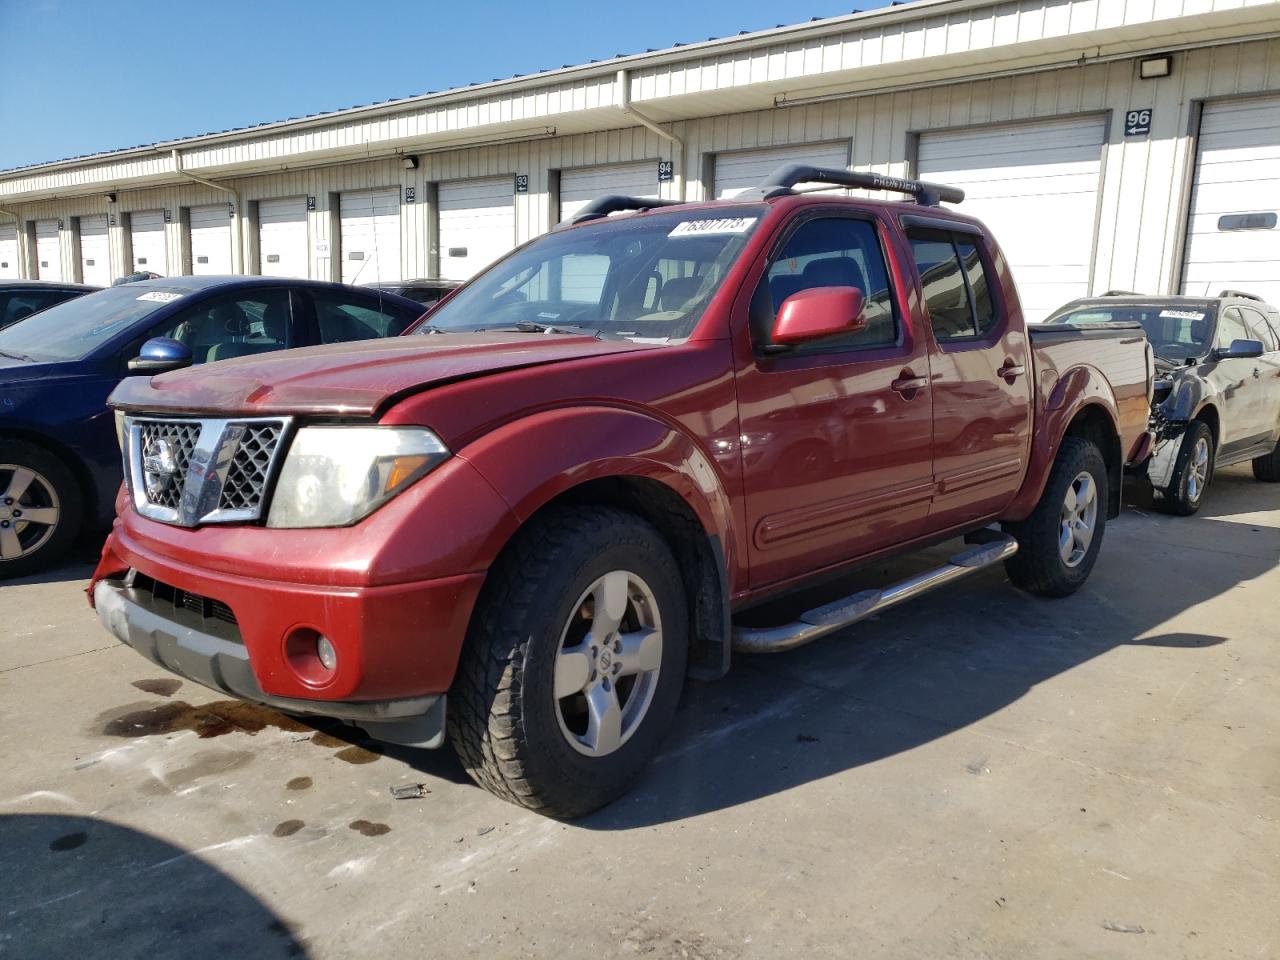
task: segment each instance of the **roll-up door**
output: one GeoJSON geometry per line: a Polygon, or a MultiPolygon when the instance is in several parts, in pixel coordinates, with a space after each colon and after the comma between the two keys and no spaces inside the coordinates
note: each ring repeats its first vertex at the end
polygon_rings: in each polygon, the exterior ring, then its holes
{"type": "Polygon", "coordinates": [[[714,168],[715,196],[720,199],[731,198],[760,183],[779,166],[790,163],[801,163],[828,168],[847,169],[849,161],[849,141],[831,143],[807,144],[716,154],[714,168]]]}
{"type": "Polygon", "coordinates": [[[1224,289],[1238,289],[1261,296],[1274,304],[1280,302],[1280,97],[1208,103],[1202,111],[1196,172],[1188,229],[1182,289],[1185,295],[1215,296],[1224,289]]]}
{"type": "Polygon", "coordinates": [[[618,164],[562,171],[560,179],[560,201],[559,218],[562,222],[572,216],[590,201],[598,197],[613,194],[643,198],[657,198],[659,194],[656,160],[638,163],[618,164]]]}
{"type": "Polygon", "coordinates": [[[232,223],[229,205],[224,203],[191,208],[189,212],[191,267],[193,275],[229,274],[233,272],[232,259],[232,223]]]}
{"type": "Polygon", "coordinates": [[[168,271],[163,211],[134,211],[130,216],[130,230],[134,271],[167,275],[168,271]]]}
{"type": "Polygon", "coordinates": [[[262,200],[258,203],[260,272],[264,276],[307,278],[309,273],[308,216],[305,197],[295,197],[282,199],[262,200]]]}
{"type": "Polygon", "coordinates": [[[440,275],[447,279],[465,280],[513,248],[515,244],[515,214],[513,200],[513,181],[509,178],[499,178],[441,183],[438,190],[440,275]]]}
{"type": "Polygon", "coordinates": [[[108,227],[108,219],[105,215],[81,216],[79,222],[81,277],[83,283],[99,286],[108,286],[113,278],[109,256],[108,227]]]}
{"type": "Polygon", "coordinates": [[[20,278],[19,261],[19,252],[16,226],[12,224],[0,225],[0,279],[16,279],[20,278]]]}
{"type": "Polygon", "coordinates": [[[36,222],[37,274],[37,279],[59,281],[64,280],[62,272],[60,231],[56,220],[36,222]]]}
{"type": "Polygon", "coordinates": [[[920,178],[963,187],[967,197],[958,209],[981,220],[991,229],[1012,270],[1027,321],[1039,322],[1064,303],[1089,294],[1091,261],[1096,241],[1096,213],[1103,144],[1106,136],[1105,119],[1100,116],[922,134],[919,141],[918,170],[920,178]]]}
{"type": "Polygon", "coordinates": [[[340,200],[342,275],[343,283],[375,283],[402,279],[400,244],[400,187],[379,190],[342,193],[340,200]]]}

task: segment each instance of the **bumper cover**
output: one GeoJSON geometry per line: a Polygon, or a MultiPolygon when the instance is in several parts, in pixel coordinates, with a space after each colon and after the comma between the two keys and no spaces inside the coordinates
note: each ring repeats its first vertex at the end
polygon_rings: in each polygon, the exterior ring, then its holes
{"type": "Polygon", "coordinates": [[[95,583],[93,595],[98,616],[110,633],[157,665],[217,691],[291,713],[334,717],[361,725],[374,737],[390,742],[429,747],[439,747],[444,740],[446,699],[443,694],[384,700],[358,701],[312,700],[271,695],[261,689],[252,668],[247,648],[234,635],[234,629],[219,630],[217,624],[201,630],[165,617],[121,581],[104,579],[95,583]]]}

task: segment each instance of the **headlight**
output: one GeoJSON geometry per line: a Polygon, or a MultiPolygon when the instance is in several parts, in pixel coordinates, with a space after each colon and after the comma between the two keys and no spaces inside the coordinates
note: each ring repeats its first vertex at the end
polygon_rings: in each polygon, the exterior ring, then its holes
{"type": "Polygon", "coordinates": [[[285,528],[336,527],[355,523],[423,476],[450,455],[442,441],[426,428],[380,427],[313,426],[300,429],[292,440],[273,494],[268,520],[268,527],[285,528]]]}

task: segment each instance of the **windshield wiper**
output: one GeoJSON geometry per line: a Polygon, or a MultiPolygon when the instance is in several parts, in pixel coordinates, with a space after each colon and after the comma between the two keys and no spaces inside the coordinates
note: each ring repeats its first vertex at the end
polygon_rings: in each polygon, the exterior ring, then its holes
{"type": "Polygon", "coordinates": [[[28,362],[35,362],[35,358],[24,354],[11,352],[10,351],[0,350],[0,356],[2,356],[28,362]]]}
{"type": "Polygon", "coordinates": [[[508,325],[481,328],[472,332],[516,332],[546,334],[589,335],[598,339],[602,339],[600,330],[593,330],[583,326],[547,324],[529,320],[522,320],[508,325]]]}

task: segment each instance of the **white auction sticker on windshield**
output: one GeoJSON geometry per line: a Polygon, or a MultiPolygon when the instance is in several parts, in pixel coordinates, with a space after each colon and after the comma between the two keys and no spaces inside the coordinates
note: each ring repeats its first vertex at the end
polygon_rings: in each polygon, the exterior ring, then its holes
{"type": "Polygon", "coordinates": [[[1205,319],[1206,315],[1204,312],[1179,310],[1162,310],[1159,315],[1159,318],[1189,320],[1196,321],[1205,319]]]}
{"type": "Polygon", "coordinates": [[[181,294],[163,291],[150,291],[136,298],[138,301],[142,301],[166,303],[181,299],[181,294]]]}
{"type": "Polygon", "coordinates": [[[689,221],[684,221],[676,225],[668,234],[669,238],[685,236],[726,234],[741,234],[746,232],[756,223],[757,217],[743,217],[741,218],[725,218],[689,221]]]}

